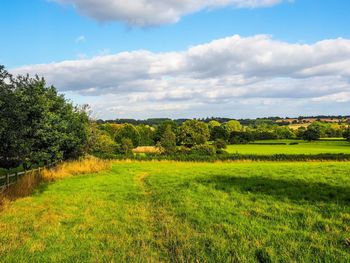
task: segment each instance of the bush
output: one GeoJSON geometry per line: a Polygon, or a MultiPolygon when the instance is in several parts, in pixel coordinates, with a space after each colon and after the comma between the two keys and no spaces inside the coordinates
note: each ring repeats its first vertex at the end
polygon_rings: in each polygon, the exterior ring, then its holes
{"type": "Polygon", "coordinates": [[[185,146],[181,146],[177,147],[176,153],[183,154],[189,154],[191,151],[191,149],[185,146]]]}
{"type": "Polygon", "coordinates": [[[214,143],[215,147],[218,149],[226,149],[227,147],[227,142],[225,140],[221,139],[217,139],[214,143]]]}
{"type": "Polygon", "coordinates": [[[206,156],[215,156],[216,154],[216,148],[214,146],[210,145],[195,145],[191,150],[191,154],[206,156]]]}
{"type": "Polygon", "coordinates": [[[133,154],[133,143],[131,139],[127,138],[122,138],[121,141],[121,150],[123,154],[128,155],[128,156],[133,154]]]}

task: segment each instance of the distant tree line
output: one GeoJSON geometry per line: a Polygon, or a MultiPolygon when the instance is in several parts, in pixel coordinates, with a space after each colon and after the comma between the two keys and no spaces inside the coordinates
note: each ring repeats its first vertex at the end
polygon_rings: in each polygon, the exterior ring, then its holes
{"type": "Polygon", "coordinates": [[[184,119],[173,120],[165,118],[151,119],[143,121],[129,119],[110,121],[90,121],[87,112],[87,107],[77,107],[65,99],[63,95],[59,95],[54,86],[47,86],[44,79],[38,77],[20,76],[14,77],[6,71],[4,67],[0,66],[0,168],[11,168],[21,165],[25,168],[29,168],[35,165],[45,165],[56,161],[77,158],[87,153],[94,154],[133,155],[133,149],[139,146],[154,146],[161,152],[168,155],[177,154],[214,155],[223,151],[227,144],[243,144],[261,140],[286,139],[302,139],[310,141],[328,137],[344,137],[350,140],[350,128],[346,125],[315,122],[308,126],[297,129],[279,125],[275,123],[277,117],[266,118],[251,120],[234,120],[226,118],[184,119]]]}
{"type": "Polygon", "coordinates": [[[96,123],[94,130],[95,141],[94,146],[94,152],[103,152],[121,154],[131,154],[133,148],[140,146],[156,146],[162,150],[165,154],[172,154],[176,152],[185,153],[205,154],[209,155],[221,151],[229,144],[244,144],[253,142],[257,140],[294,139],[306,140],[311,141],[329,137],[342,137],[349,138],[349,128],[345,125],[315,122],[307,127],[301,127],[298,129],[292,129],[287,126],[281,126],[263,121],[247,126],[242,125],[238,120],[230,120],[224,123],[212,120],[207,123],[199,120],[186,120],[181,124],[169,119],[167,119],[156,125],[145,125],[147,124],[134,125],[130,123],[121,124],[111,123],[96,123]]]}

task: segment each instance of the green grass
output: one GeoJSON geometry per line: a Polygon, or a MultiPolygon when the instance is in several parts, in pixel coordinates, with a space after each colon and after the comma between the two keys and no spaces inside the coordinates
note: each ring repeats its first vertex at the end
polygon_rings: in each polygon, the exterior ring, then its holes
{"type": "Polygon", "coordinates": [[[204,163],[150,162],[117,162],[111,171],[93,175],[73,177],[47,185],[43,185],[33,196],[18,200],[0,213],[0,262],[150,262],[154,261],[179,262],[350,262],[350,163],[204,163]]]}
{"type": "Polygon", "coordinates": [[[335,154],[341,153],[348,154],[350,153],[350,142],[343,140],[323,140],[312,142],[293,140],[270,140],[266,141],[259,141],[254,144],[230,145],[228,146],[227,150],[229,153],[250,154],[264,155],[285,154],[310,154],[310,155],[326,153],[335,154]],[[266,143],[286,143],[287,145],[266,145],[266,143]],[[294,145],[288,145],[292,142],[296,142],[300,144],[294,145]]]}

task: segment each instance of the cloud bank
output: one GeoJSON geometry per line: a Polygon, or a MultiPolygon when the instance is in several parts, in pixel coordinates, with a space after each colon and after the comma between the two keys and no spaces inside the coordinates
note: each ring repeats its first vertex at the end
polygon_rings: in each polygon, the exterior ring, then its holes
{"type": "Polygon", "coordinates": [[[139,26],[143,27],[174,23],[178,22],[182,16],[200,11],[200,10],[209,9],[220,8],[229,6],[239,8],[247,8],[266,7],[274,5],[284,1],[285,0],[129,0],[125,1],[119,0],[52,0],[62,4],[72,4],[81,13],[94,19],[101,21],[120,21],[133,26],[139,26]]]}
{"type": "Polygon", "coordinates": [[[80,102],[89,102],[99,117],[113,118],[122,117],[134,117],[143,118],[155,116],[187,117],[221,115],[232,116],[252,116],[309,114],[324,113],[331,114],[340,113],[344,114],[350,105],[350,40],[340,38],[321,41],[310,45],[292,44],[275,40],[269,36],[261,35],[244,38],[237,35],[231,37],[220,39],[179,52],[156,53],[144,50],[107,55],[86,59],[39,65],[31,65],[11,70],[15,74],[24,73],[37,74],[46,78],[49,84],[53,84],[61,91],[80,102]]]}

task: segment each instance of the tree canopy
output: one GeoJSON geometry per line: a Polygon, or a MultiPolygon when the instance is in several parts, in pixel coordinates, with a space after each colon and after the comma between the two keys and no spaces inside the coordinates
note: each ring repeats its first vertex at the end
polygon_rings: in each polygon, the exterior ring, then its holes
{"type": "Polygon", "coordinates": [[[63,95],[59,95],[53,86],[46,86],[45,80],[38,77],[32,78],[28,76],[23,76],[13,77],[1,66],[0,71],[0,162],[2,167],[11,168],[22,164],[28,168],[33,164],[45,164],[59,160],[75,158],[85,153],[88,140],[89,126],[89,120],[85,109],[76,107],[66,100],[63,95]]]}

